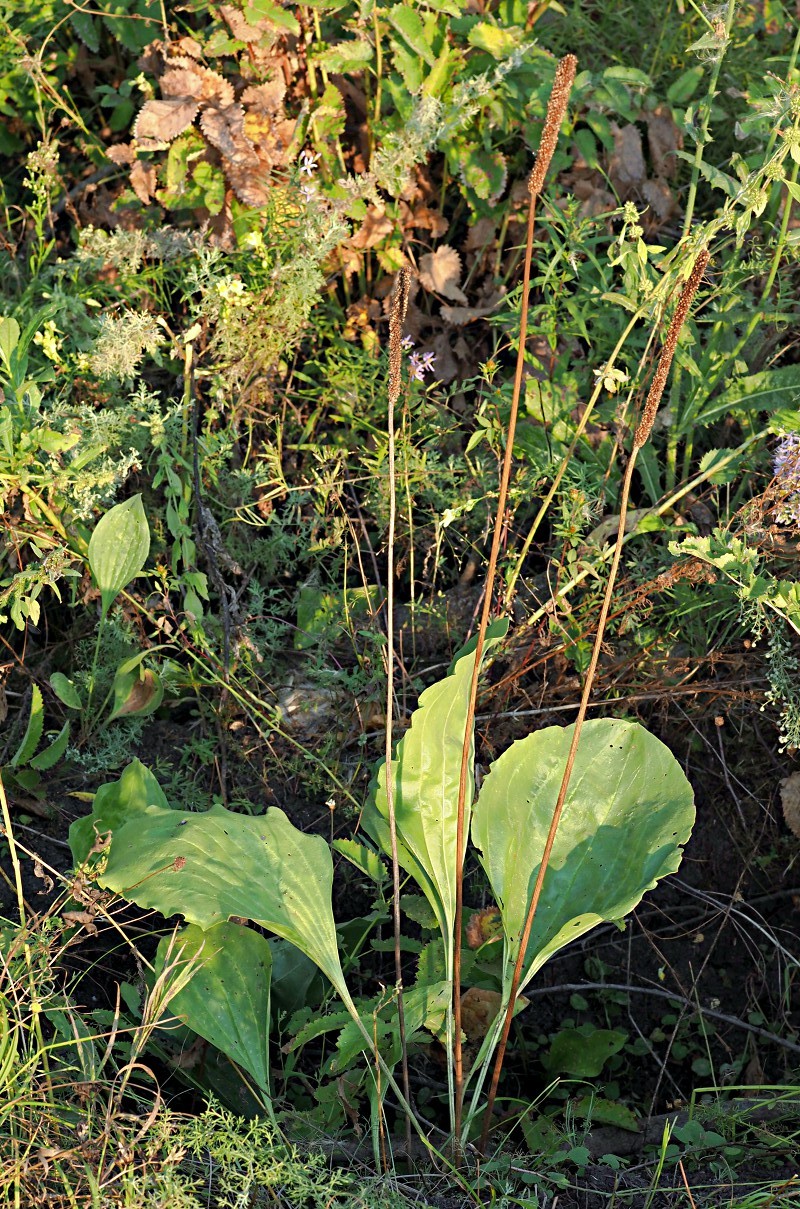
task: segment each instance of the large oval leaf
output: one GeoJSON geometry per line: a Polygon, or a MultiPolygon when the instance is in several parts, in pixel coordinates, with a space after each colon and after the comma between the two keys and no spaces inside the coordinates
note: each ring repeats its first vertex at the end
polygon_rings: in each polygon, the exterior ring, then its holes
{"type": "Polygon", "coordinates": [[[150,539],[148,524],[140,495],[136,495],[111,508],[99,521],[92,534],[88,549],[89,564],[97,586],[100,590],[102,614],[105,615],[119,592],[142,570],[149,553],[150,539]]]}
{"type": "MultiPolygon", "coordinates": [[[[413,876],[429,900],[445,937],[452,933],[455,910],[456,823],[459,779],[475,646],[473,639],[456,657],[448,675],[422,692],[409,729],[398,744],[392,766],[399,862],[413,876]]],[[[386,792],[386,771],[384,763],[379,768],[371,802],[364,811],[361,823],[387,855],[391,855],[386,792]]],[[[507,633],[507,621],[501,620],[488,627],[484,655],[507,633]]],[[[465,848],[474,791],[473,762],[470,757],[465,814],[465,848]]]]}
{"type": "Polygon", "coordinates": [[[165,963],[174,959],[180,951],[181,965],[195,958],[197,964],[187,982],[169,1001],[168,1013],[178,1017],[195,1032],[215,1046],[250,1074],[262,1092],[269,1094],[269,1071],[268,1048],[270,1016],[270,987],[272,952],[268,940],[253,929],[225,921],[206,931],[190,924],[174,937],[165,937],[160,941],[155,964],[156,977],[162,973],[165,963]]]}
{"type": "MultiPolygon", "coordinates": [[[[584,725],[562,818],[555,840],[529,942],[521,988],[553,954],[603,921],[618,920],[632,910],[657,880],[677,870],[694,821],[693,791],[676,759],[662,743],[637,724],[616,719],[594,720],[584,725]]],[[[548,727],[516,742],[492,766],[473,811],[472,836],[502,915],[505,938],[505,982],[508,986],[567,758],[573,728],[548,727]]]]}
{"type": "Polygon", "coordinates": [[[329,848],[322,836],[302,834],[278,807],[270,808],[264,816],[243,816],[216,804],[203,813],[174,810],[152,795],[153,776],[137,762],[125,771],[120,781],[98,792],[92,815],[71,827],[70,840],[78,860],[95,834],[112,833],[105,863],[95,874],[98,884],[168,917],[176,913],[205,930],[234,916],[249,919],[292,942],[321,969],[349,1005],[339,958],[331,901],[333,866],[329,848]],[[126,793],[125,779],[130,777],[130,793],[126,793]]]}

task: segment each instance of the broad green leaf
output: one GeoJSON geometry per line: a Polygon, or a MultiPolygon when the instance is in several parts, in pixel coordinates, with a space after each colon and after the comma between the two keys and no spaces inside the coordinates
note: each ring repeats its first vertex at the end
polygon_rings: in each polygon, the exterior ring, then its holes
{"type": "Polygon", "coordinates": [[[69,19],[79,38],[93,54],[97,54],[99,50],[99,28],[93,16],[79,8],[69,11],[69,19]]]}
{"type": "Polygon", "coordinates": [[[322,68],[330,72],[348,72],[361,70],[374,59],[374,48],[369,41],[352,39],[340,42],[328,48],[313,58],[322,68]]]}
{"type": "Polygon", "coordinates": [[[0,320],[0,357],[6,366],[10,369],[11,357],[19,342],[20,334],[20,325],[14,317],[5,317],[0,320]]]}
{"type": "Polygon", "coordinates": [[[77,820],[71,825],[68,838],[75,863],[80,865],[86,860],[98,834],[102,835],[111,832],[143,814],[149,806],[158,806],[169,810],[169,804],[155,777],[140,761],[134,760],[123,772],[119,780],[102,785],[94,795],[92,814],[77,820]]]}
{"type": "MultiPolygon", "coordinates": [[[[460,767],[475,649],[474,639],[457,655],[448,676],[426,689],[421,695],[409,729],[398,744],[392,766],[399,859],[402,867],[413,876],[431,904],[444,935],[451,936],[455,909],[456,822],[460,767]]],[[[387,855],[391,855],[387,805],[385,764],[380,765],[370,801],[364,811],[361,824],[387,855]]],[[[474,790],[473,755],[469,763],[464,829],[465,849],[474,790]]],[[[484,653],[488,653],[506,634],[507,621],[496,622],[488,629],[484,653]]]]}
{"type": "Polygon", "coordinates": [[[44,710],[42,694],[38,686],[35,683],[32,687],[30,711],[25,733],[15,753],[10,761],[11,766],[15,768],[27,764],[36,751],[43,732],[44,720],[44,710]]]}
{"type": "Polygon", "coordinates": [[[391,24],[401,35],[410,48],[430,66],[435,64],[436,58],[429,41],[423,21],[416,9],[407,4],[397,4],[389,10],[388,16],[391,24]]]}
{"type": "Polygon", "coordinates": [[[339,959],[331,902],[333,867],[329,846],[321,836],[303,834],[277,806],[258,818],[236,814],[215,803],[205,814],[175,810],[161,804],[142,804],[145,779],[155,779],[141,766],[129,798],[120,780],[107,800],[95,800],[93,812],[77,836],[83,842],[97,831],[112,833],[105,866],[96,876],[99,884],[148,909],[155,909],[168,917],[177,913],[205,930],[234,916],[249,919],[292,942],[320,968],[344,998],[347,994],[339,959]]]}
{"type": "Polygon", "coordinates": [[[81,710],[82,704],[80,696],[73,682],[62,673],[56,672],[50,675],[49,683],[59,700],[70,708],[81,710]]]}
{"type": "Polygon", "coordinates": [[[706,426],[722,415],[756,411],[770,413],[794,403],[800,396],[800,365],[796,364],[764,371],[738,379],[704,406],[701,402],[692,414],[696,416],[695,424],[706,426]]]}
{"type": "MultiPolygon", "coordinates": [[[[561,820],[558,828],[528,946],[521,989],[552,955],[602,922],[618,920],[630,912],[657,881],[677,869],[694,821],[693,792],[680,766],[668,749],[639,725],[615,718],[585,722],[561,820]]],[[[472,836],[502,915],[505,940],[505,986],[509,984],[565,765],[573,728],[547,727],[516,742],[492,765],[473,811],[472,836]]]]}
{"type": "Polygon", "coordinates": [[[174,937],[164,937],[159,944],[155,966],[156,977],[160,975],[166,963],[174,961],[180,952],[180,964],[175,972],[180,976],[182,964],[193,959],[197,962],[186,984],[170,999],[167,1010],[249,1073],[262,1091],[269,1093],[269,1066],[270,988],[272,953],[267,939],[252,929],[238,924],[222,922],[206,931],[192,924],[183,929],[174,937]]]}
{"type": "Polygon", "coordinates": [[[271,937],[268,941],[272,954],[272,1000],[277,1008],[286,1012],[295,1012],[305,1004],[312,983],[318,976],[317,966],[294,945],[287,941],[277,937],[271,937]]]}
{"type": "Polygon", "coordinates": [[[97,586],[100,590],[102,612],[104,617],[119,592],[143,569],[149,552],[150,534],[140,495],[136,495],[110,509],[101,519],[95,528],[89,543],[88,554],[89,564],[97,586]]]}
{"type": "Polygon", "coordinates": [[[66,722],[59,733],[50,745],[30,760],[30,767],[38,771],[46,771],[53,767],[63,756],[68,745],[70,734],[70,723],[66,722]]]}
{"type": "Polygon", "coordinates": [[[589,1023],[576,1029],[565,1029],[554,1037],[547,1053],[542,1056],[542,1065],[551,1075],[564,1074],[593,1079],[600,1074],[606,1062],[624,1046],[628,1038],[628,1034],[617,1030],[599,1029],[589,1023]]]}

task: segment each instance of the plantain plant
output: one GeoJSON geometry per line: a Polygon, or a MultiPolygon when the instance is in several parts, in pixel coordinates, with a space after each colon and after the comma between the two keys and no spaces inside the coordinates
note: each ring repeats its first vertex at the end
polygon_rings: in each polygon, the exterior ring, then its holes
{"type": "MultiPolygon", "coordinates": [[[[172,1008],[190,1027],[234,1059],[268,1101],[270,947],[263,935],[229,920],[243,918],[290,942],[310,958],[329,980],[354,1023],[350,1043],[378,1062],[395,1094],[405,1103],[393,1076],[396,1048],[375,1053],[370,1017],[361,1017],[343,974],[332,907],[333,862],[330,847],[321,836],[301,833],[276,806],[260,817],[238,815],[218,804],[201,814],[172,809],[152,774],[136,760],[118,780],[99,789],[90,815],[73,824],[69,838],[76,863],[91,863],[95,882],[137,904],[187,921],[177,940],[187,954],[200,955],[198,973],[175,998],[172,1008]]],[[[564,812],[550,859],[517,995],[552,955],[602,922],[622,919],[657,881],[677,869],[694,820],[693,793],[677,761],[663,744],[635,722],[609,718],[585,724],[564,812]]],[[[447,1003],[451,1015],[457,802],[462,745],[475,657],[474,639],[457,655],[446,677],[423,691],[409,729],[397,745],[391,769],[400,865],[424,893],[436,918],[445,952],[443,978],[407,993],[412,1028],[422,1028],[430,1003],[447,1003]]],[[[472,843],[498,907],[502,926],[504,999],[508,1000],[527,905],[538,871],[573,729],[553,726],[518,740],[494,763],[475,801],[471,782],[467,800],[472,843]]],[[[462,1125],[462,1140],[467,1140],[482,1102],[482,1088],[502,1024],[502,1010],[486,1037],[466,1081],[472,1097],[462,1125]]],[[[391,852],[386,801],[386,764],[378,767],[364,815],[364,828],[387,855],[391,852]]],[[[484,649],[489,650],[503,639],[507,622],[491,625],[484,649]]],[[[453,1019],[444,1032],[449,1065],[452,1071],[453,1019]]],[[[171,938],[161,941],[159,963],[175,943],[171,938]]]]}

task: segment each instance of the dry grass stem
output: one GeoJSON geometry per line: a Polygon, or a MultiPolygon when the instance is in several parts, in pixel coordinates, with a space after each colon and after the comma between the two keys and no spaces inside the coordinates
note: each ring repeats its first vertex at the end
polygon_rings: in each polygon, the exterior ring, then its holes
{"type": "Polygon", "coordinates": [[[493,1110],[532,927],[569,786],[583,724],[587,712],[605,632],[622,551],[632,479],[638,453],[648,437],[677,343],[679,333],[708,262],[708,254],[704,249],[698,256],[669,328],[659,364],[633,444],[622,484],[617,538],[605,592],[597,624],[594,643],[564,771],[540,865],[527,912],[512,980],[486,1106],[480,1148],[485,1153],[493,1110]],[[653,413],[648,419],[648,407],[653,413]]]}
{"type": "Polygon", "coordinates": [[[461,949],[463,914],[463,875],[465,815],[479,672],[492,603],[494,583],[505,518],[516,425],[523,379],[536,208],[536,201],[555,147],[578,62],[574,55],[568,55],[559,62],[548,107],[537,162],[529,180],[529,203],[523,273],[517,360],[496,514],[470,687],[460,770],[457,809],[456,844],[453,994],[454,1039],[453,1046],[454,1088],[454,1147],[460,1146],[464,1080],[461,1031],[461,949]]]}
{"type": "MultiPolygon", "coordinates": [[[[408,267],[402,267],[398,272],[391,301],[389,335],[389,371],[387,433],[388,437],[389,515],[387,546],[386,623],[387,636],[386,649],[387,683],[385,717],[385,756],[387,805],[392,861],[394,954],[401,1055],[403,1090],[407,1107],[411,1104],[404,1011],[402,978],[400,895],[400,875],[397,840],[394,788],[392,777],[392,754],[395,656],[394,647],[394,549],[396,522],[395,409],[402,385],[402,330],[407,310],[411,277],[408,267]]],[[[406,1114],[406,1140],[410,1149],[412,1122],[409,1108],[406,1114]]]]}

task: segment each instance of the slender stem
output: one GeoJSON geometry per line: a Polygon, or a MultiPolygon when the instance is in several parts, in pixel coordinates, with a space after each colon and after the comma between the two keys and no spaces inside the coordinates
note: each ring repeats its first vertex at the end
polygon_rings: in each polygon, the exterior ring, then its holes
{"type": "Polygon", "coordinates": [[[705,102],[702,124],[696,139],[696,147],[683,227],[683,236],[685,239],[691,229],[704,148],[707,141],[709,124],[723,58],[730,36],[737,0],[728,0],[728,3],[721,45],[714,63],[705,102]]]}
{"type": "MultiPolygon", "coordinates": [[[[394,784],[392,758],[395,654],[394,647],[394,601],[395,537],[397,509],[395,429],[395,409],[400,393],[402,378],[402,329],[407,309],[410,283],[410,271],[404,266],[398,272],[390,315],[388,411],[387,420],[389,496],[389,516],[387,548],[386,605],[386,645],[387,679],[385,718],[385,755],[387,808],[390,834],[393,890],[394,958],[404,1097],[408,1107],[411,1103],[404,1012],[402,975],[400,899],[400,870],[398,854],[394,784]]],[[[411,1142],[411,1108],[406,1109],[406,1137],[409,1150],[411,1142]]]]}
{"type": "Polygon", "coordinates": [[[461,998],[460,989],[463,906],[464,825],[479,671],[492,604],[494,582],[504,523],[513,452],[513,445],[521,391],[526,346],[530,280],[537,195],[531,194],[529,202],[526,247],[524,263],[518,350],[512,400],[493,536],[489,560],[470,688],[460,771],[456,839],[456,901],[455,905],[453,989],[455,1102],[454,1140],[457,1145],[460,1136],[464,1084],[461,1033],[461,998]]]}
{"type": "Polygon", "coordinates": [[[666,336],[659,361],[633,441],[633,446],[622,484],[617,539],[596,630],[595,639],[564,771],[541,861],[528,908],[511,982],[503,1027],[492,1076],[482,1130],[480,1149],[485,1151],[495,1101],[533,922],[568,791],[583,724],[587,712],[603,642],[623,545],[632,477],[639,451],[649,438],[677,345],[680,331],[709,260],[709,253],[703,249],[699,254],[679,300],[666,336]]]}
{"type": "Polygon", "coordinates": [[[457,809],[456,844],[453,991],[454,1145],[460,1147],[464,1084],[461,1032],[461,954],[463,915],[463,879],[465,819],[479,673],[492,604],[493,591],[501,539],[504,527],[515,432],[522,384],[527,334],[530,282],[537,198],[542,191],[564,118],[577,66],[577,58],[569,53],[557,64],[536,160],[528,182],[529,202],[516,367],[495,522],[470,685],[460,770],[457,809]]]}

